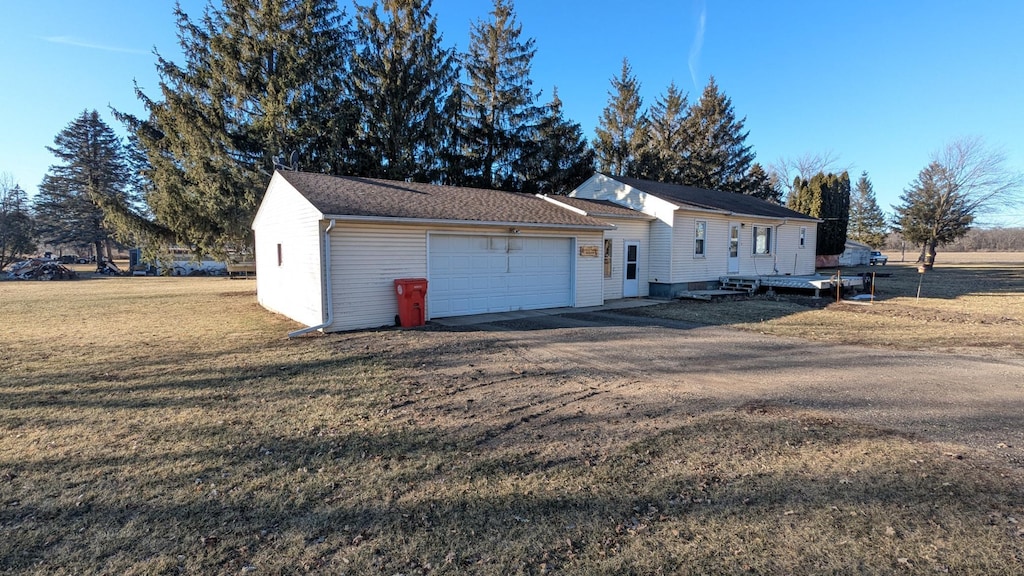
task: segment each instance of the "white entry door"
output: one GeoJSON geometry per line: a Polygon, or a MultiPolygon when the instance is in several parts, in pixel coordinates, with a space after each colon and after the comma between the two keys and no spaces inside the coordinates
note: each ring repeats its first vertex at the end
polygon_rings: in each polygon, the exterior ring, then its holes
{"type": "Polygon", "coordinates": [[[626,242],[624,253],[625,260],[624,267],[623,297],[637,297],[639,294],[639,280],[638,276],[639,272],[639,242],[626,242]]]}
{"type": "Polygon", "coordinates": [[[738,273],[740,265],[739,259],[740,239],[740,233],[741,225],[738,223],[731,223],[730,228],[728,252],[728,273],[733,274],[738,273]]]}

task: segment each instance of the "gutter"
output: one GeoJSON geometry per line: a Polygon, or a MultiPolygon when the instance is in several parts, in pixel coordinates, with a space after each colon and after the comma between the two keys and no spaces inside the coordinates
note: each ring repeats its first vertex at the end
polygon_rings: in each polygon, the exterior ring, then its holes
{"type": "Polygon", "coordinates": [[[324,322],[318,325],[305,328],[288,333],[288,338],[293,338],[313,331],[320,330],[327,327],[333,323],[333,297],[331,267],[331,246],[330,233],[336,225],[336,219],[332,218],[329,225],[325,230],[323,234],[325,265],[324,269],[325,277],[324,287],[327,295],[326,302],[327,313],[324,322]]]}
{"type": "Polygon", "coordinates": [[[330,215],[332,221],[336,220],[350,222],[385,223],[389,223],[448,226],[471,226],[475,227],[486,226],[572,230],[611,230],[615,227],[604,223],[596,224],[559,224],[526,222],[500,221],[454,220],[399,217],[369,216],[343,215],[330,215]]]}

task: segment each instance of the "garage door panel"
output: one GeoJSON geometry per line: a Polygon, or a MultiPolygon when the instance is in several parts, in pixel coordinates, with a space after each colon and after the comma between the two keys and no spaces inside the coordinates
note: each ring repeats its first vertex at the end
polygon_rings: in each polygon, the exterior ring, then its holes
{"type": "Polygon", "coordinates": [[[572,300],[572,238],[559,238],[440,235],[430,235],[428,310],[431,317],[438,317],[518,310],[571,306],[572,300]]]}

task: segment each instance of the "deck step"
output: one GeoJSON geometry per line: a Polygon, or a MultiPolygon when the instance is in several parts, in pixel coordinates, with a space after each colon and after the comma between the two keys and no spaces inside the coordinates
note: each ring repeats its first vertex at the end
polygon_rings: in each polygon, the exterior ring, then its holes
{"type": "Polygon", "coordinates": [[[752,294],[756,293],[759,289],[761,285],[760,280],[756,279],[744,278],[722,277],[720,280],[721,288],[728,290],[743,291],[752,294]]]}

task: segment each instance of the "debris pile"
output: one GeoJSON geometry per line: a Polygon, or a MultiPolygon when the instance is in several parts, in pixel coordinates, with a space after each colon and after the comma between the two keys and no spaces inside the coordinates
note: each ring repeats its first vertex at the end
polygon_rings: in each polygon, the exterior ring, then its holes
{"type": "Polygon", "coordinates": [[[109,275],[124,275],[123,271],[112,261],[102,261],[102,260],[98,263],[96,273],[100,274],[109,275]]]}
{"type": "Polygon", "coordinates": [[[42,258],[35,258],[11,264],[8,270],[8,277],[13,279],[28,280],[68,280],[77,278],[79,274],[55,260],[42,258]]]}

